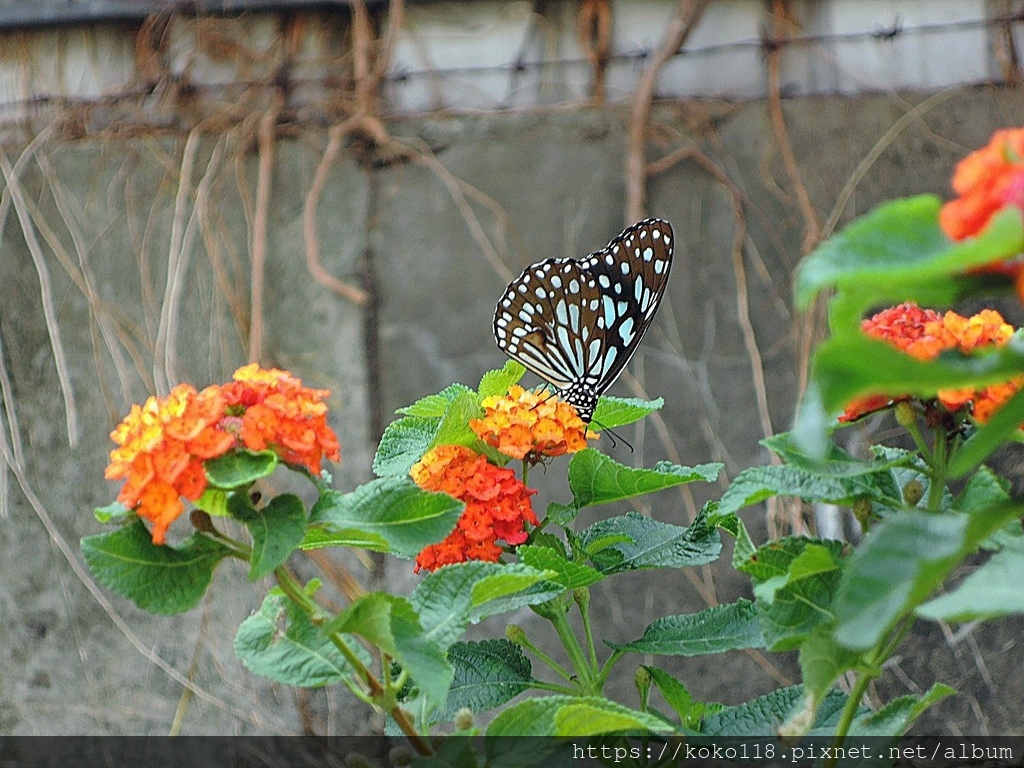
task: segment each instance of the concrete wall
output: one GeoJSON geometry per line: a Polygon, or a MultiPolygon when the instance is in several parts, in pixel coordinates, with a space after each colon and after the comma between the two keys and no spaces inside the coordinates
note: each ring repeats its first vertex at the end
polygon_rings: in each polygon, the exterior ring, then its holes
{"type": "MultiPolygon", "coordinates": [[[[205,694],[186,703],[183,733],[362,733],[376,726],[340,690],[298,695],[249,675],[232,654],[231,637],[269,585],[248,583],[241,568],[226,563],[217,574],[213,598],[183,617],[152,617],[107,593],[108,607],[87,590],[62,548],[78,563],[77,539],[100,530],[90,510],[111,500],[117,489],[102,479],[110,430],[129,405],[149,392],[155,371],[170,360],[172,377],[201,385],[225,379],[244,358],[249,328],[251,205],[257,169],[251,146],[240,133],[202,137],[185,195],[178,195],[185,137],[42,142],[18,169],[24,221],[4,202],[0,248],[0,307],[5,431],[17,426],[23,473],[3,472],[0,544],[0,734],[162,734],[170,728],[183,689],[159,667],[156,657],[193,679],[205,694]],[[168,267],[173,254],[185,254],[176,344],[161,348],[160,316],[167,303],[168,267]],[[53,309],[59,345],[44,321],[44,294],[53,309]],[[69,443],[65,400],[73,402],[78,424],[69,443]],[[71,394],[63,394],[56,361],[63,355],[71,394]]],[[[370,304],[359,308],[313,281],[304,261],[301,209],[327,137],[307,129],[279,141],[269,225],[264,362],[290,368],[309,383],[328,387],[344,455],[334,483],[345,490],[369,478],[377,411],[386,414],[457,379],[470,384],[503,360],[489,333],[494,305],[509,275],[543,256],[584,255],[622,229],[625,114],[596,108],[569,113],[396,121],[388,129],[432,149],[443,170],[412,160],[357,163],[354,149],[334,165],[317,211],[325,267],[334,275],[371,287],[370,304]],[[452,177],[468,185],[452,198],[452,177]]],[[[771,427],[779,432],[790,425],[797,382],[797,356],[789,286],[804,230],[763,104],[690,103],[659,106],[653,158],[677,146],[700,146],[742,193],[746,234],[741,265],[731,257],[736,222],[727,191],[697,164],[686,160],[650,180],[650,213],[673,221],[679,250],[665,305],[615,394],[665,396],[662,418],[625,433],[636,449],[611,451],[624,463],[724,461],[727,476],[766,460],[753,365],[763,369],[771,427]],[[758,349],[754,359],[742,329],[749,319],[758,349]],[[745,295],[750,317],[738,315],[739,296],[745,295]]],[[[892,196],[945,191],[953,163],[998,126],[1020,123],[1024,98],[1015,92],[978,89],[948,95],[893,137],[885,133],[923,96],[816,98],[785,103],[794,151],[819,217],[826,218],[857,166],[880,140],[886,143],[841,210],[846,219],[892,196]]],[[[922,729],[976,733],[1024,732],[1017,694],[1022,684],[1015,650],[1021,622],[1005,621],[954,634],[923,625],[877,688],[885,699],[940,679],[963,690],[926,717],[922,729]]],[[[593,601],[603,636],[622,642],[659,615],[699,610],[706,598],[681,572],[621,576],[601,588],[593,601]]],[[[735,704],[797,677],[794,656],[647,659],[682,677],[698,697],[735,704]]],[[[653,498],[648,510],[661,520],[684,521],[704,499],[719,496],[724,486],[666,493],[653,498]]],[[[408,562],[391,560],[371,576],[355,558],[339,559],[360,578],[405,593],[415,581],[408,562]]],[[[697,575],[722,603],[748,593],[749,585],[721,566],[697,575]]],[[[623,664],[613,686],[632,705],[632,667],[623,664]]],[[[541,638],[541,625],[526,611],[513,619],[541,638]]],[[[544,477],[545,494],[558,494],[559,466],[544,477]]],[[[763,536],[762,509],[751,509],[744,517],[763,536]]],[[[500,635],[503,624],[475,628],[475,636],[500,635]]],[[[1023,313],[1011,305],[1008,319],[1020,325],[1023,313]]]]}

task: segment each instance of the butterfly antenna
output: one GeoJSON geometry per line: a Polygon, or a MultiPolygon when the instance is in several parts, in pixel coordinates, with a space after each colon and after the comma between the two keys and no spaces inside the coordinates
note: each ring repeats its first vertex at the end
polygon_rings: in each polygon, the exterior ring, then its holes
{"type": "Polygon", "coordinates": [[[593,425],[602,432],[607,434],[611,437],[612,443],[611,448],[614,449],[620,441],[629,448],[629,452],[633,453],[634,449],[633,445],[621,435],[615,432],[611,429],[600,424],[600,422],[592,421],[589,423],[593,425]]]}

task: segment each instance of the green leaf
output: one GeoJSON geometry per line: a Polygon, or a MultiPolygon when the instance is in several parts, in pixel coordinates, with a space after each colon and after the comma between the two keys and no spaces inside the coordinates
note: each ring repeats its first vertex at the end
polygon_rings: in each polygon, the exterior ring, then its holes
{"type": "Polygon", "coordinates": [[[506,564],[471,561],[443,567],[427,575],[410,596],[410,601],[419,616],[426,637],[444,648],[450,647],[463,633],[468,623],[474,623],[488,616],[545,601],[563,592],[561,585],[548,580],[549,573],[520,564],[506,564]]]}
{"type": "Polygon", "coordinates": [[[930,362],[918,360],[884,342],[870,338],[862,333],[842,337],[834,336],[817,347],[812,364],[812,376],[819,390],[821,407],[829,415],[836,413],[859,395],[882,394],[894,396],[909,395],[932,398],[938,390],[980,386],[1008,381],[1018,374],[1024,366],[1024,337],[1018,331],[1007,344],[996,349],[971,355],[949,350],[930,362]]]}
{"type": "Polygon", "coordinates": [[[379,552],[389,552],[388,542],[380,535],[348,529],[335,532],[329,532],[321,528],[311,527],[306,530],[303,540],[299,544],[300,549],[309,550],[341,546],[359,548],[379,552]]]}
{"type": "Polygon", "coordinates": [[[208,486],[195,503],[196,508],[206,512],[210,515],[216,517],[224,517],[229,516],[228,504],[229,492],[212,486],[208,486]]]}
{"type": "Polygon", "coordinates": [[[795,283],[795,299],[799,308],[805,309],[818,292],[828,287],[865,294],[865,303],[880,303],[884,300],[921,300],[911,291],[915,287],[927,288],[927,284],[947,275],[962,275],[974,267],[1012,257],[1024,250],[1024,230],[1019,212],[1009,209],[995,217],[980,236],[956,243],[951,242],[938,226],[939,197],[923,195],[886,203],[858,219],[814,250],[798,267],[795,283]]]}
{"type": "Polygon", "coordinates": [[[906,695],[897,698],[875,713],[863,714],[854,720],[849,733],[850,737],[861,736],[872,737],[899,736],[906,732],[912,723],[931,706],[958,692],[949,686],[941,683],[934,683],[928,691],[920,695],[906,695]]]}
{"type": "Polygon", "coordinates": [[[843,549],[842,542],[813,540],[803,537],[789,537],[768,542],[736,567],[753,576],[756,604],[767,647],[773,651],[791,650],[798,647],[815,628],[832,619],[832,604],[841,576],[839,565],[843,549]]]}
{"type": "Polygon", "coordinates": [[[305,534],[306,518],[305,508],[300,498],[292,494],[283,494],[272,499],[265,507],[255,510],[255,515],[245,521],[253,539],[253,544],[250,565],[249,580],[253,581],[268,575],[284,562],[303,540],[305,534]]]}
{"type": "MultiPolygon", "coordinates": [[[[803,686],[792,686],[774,690],[768,694],[736,706],[725,708],[706,717],[701,731],[703,735],[718,737],[739,737],[750,738],[775,736],[781,724],[785,722],[792,711],[801,704],[804,695],[803,686]]],[[[813,727],[818,728],[826,726],[838,713],[846,702],[846,695],[833,689],[819,708],[813,727]]]]}
{"type": "Polygon", "coordinates": [[[962,444],[951,460],[949,467],[950,478],[955,479],[961,477],[979,465],[1006,442],[1013,433],[1017,432],[1024,421],[1024,390],[1017,392],[994,413],[987,423],[983,425],[962,444]]]}
{"type": "Polygon", "coordinates": [[[803,684],[811,700],[808,705],[816,711],[818,706],[833,690],[832,686],[839,677],[862,663],[863,659],[861,654],[843,647],[837,643],[833,631],[834,627],[831,623],[818,625],[801,644],[799,652],[799,659],[803,684]]]}
{"type": "Polygon", "coordinates": [[[856,650],[865,650],[877,644],[898,620],[921,604],[963,559],[994,532],[1022,513],[1020,504],[1002,504],[968,515],[952,512],[937,514],[908,511],[889,517],[871,531],[849,560],[834,601],[834,611],[837,621],[836,637],[844,646],[856,650]]]}
{"type": "Polygon", "coordinates": [[[438,429],[440,422],[438,418],[407,416],[393,422],[386,427],[373,461],[373,472],[379,477],[407,477],[411,468],[428,450],[438,429]]]}
{"type": "Polygon", "coordinates": [[[614,649],[638,653],[692,656],[719,653],[735,649],[764,647],[764,640],[753,602],[741,599],[735,603],[711,607],[697,613],[661,617],[650,624],[639,639],[627,644],[606,643],[614,649]]]}
{"type": "Polygon", "coordinates": [[[665,732],[672,729],[671,725],[662,720],[645,713],[634,711],[606,699],[598,697],[550,696],[526,700],[505,709],[492,722],[487,729],[487,736],[573,736],[578,737],[638,730],[665,732]]]}
{"type": "Polygon", "coordinates": [[[277,455],[269,450],[254,452],[242,449],[235,449],[221,456],[204,461],[205,474],[210,484],[216,488],[233,489],[249,485],[259,479],[271,475],[279,461],[277,455]]]}
{"type": "Polygon", "coordinates": [[[659,522],[635,512],[601,521],[579,533],[578,546],[603,574],[607,574],[646,568],[681,568],[704,564],[716,560],[721,552],[721,539],[717,530],[706,524],[707,510],[702,510],[691,526],[681,527],[659,522]]]}
{"type": "Polygon", "coordinates": [[[504,639],[490,639],[478,642],[456,642],[448,649],[448,659],[454,669],[454,676],[445,707],[438,717],[438,721],[450,721],[459,709],[465,707],[477,714],[501,705],[528,689],[533,681],[531,663],[519,646],[504,639]]]}
{"type": "Polygon", "coordinates": [[[411,405],[397,410],[396,413],[409,416],[440,418],[444,415],[448,407],[459,395],[473,392],[470,388],[460,384],[456,383],[447,387],[439,393],[422,398],[411,405]]]}
{"type": "Polygon", "coordinates": [[[953,591],[924,603],[916,611],[917,615],[934,620],[962,622],[995,618],[1001,616],[1024,613],[1024,590],[1020,589],[1024,581],[1024,541],[1019,540],[1008,543],[1001,551],[994,554],[986,563],[975,570],[953,591]]]}
{"type": "Polygon", "coordinates": [[[592,419],[592,423],[595,429],[612,429],[633,423],[660,409],[664,406],[664,399],[660,398],[650,401],[634,398],[620,398],[608,396],[602,396],[599,400],[592,419]]]}
{"type": "Polygon", "coordinates": [[[781,458],[786,465],[810,471],[824,477],[835,478],[847,478],[884,472],[894,469],[910,467],[925,468],[919,456],[914,452],[898,449],[886,448],[876,452],[871,461],[853,456],[833,443],[828,444],[825,454],[820,457],[808,455],[792,433],[782,433],[762,440],[759,442],[781,458]]]}
{"type": "MultiPolygon", "coordinates": [[[[279,589],[275,587],[265,598],[259,611],[242,622],[234,641],[236,654],[246,667],[255,673],[275,681],[300,687],[317,687],[343,681],[352,677],[353,671],[342,654],[323,631],[311,622],[304,612],[279,589]]],[[[349,640],[349,646],[354,649],[362,649],[358,644],[349,640]]]]}
{"type": "Polygon", "coordinates": [[[883,471],[866,474],[842,476],[823,476],[815,471],[787,465],[769,465],[752,467],[739,473],[720,500],[716,515],[721,516],[733,513],[744,507],[758,503],[774,496],[791,496],[810,501],[821,501],[849,505],[858,499],[865,498],[896,508],[903,507],[901,488],[895,482],[891,471],[883,471]]]}
{"type": "Polygon", "coordinates": [[[471,391],[459,393],[452,402],[448,405],[430,444],[429,448],[441,445],[457,445],[470,446],[477,442],[478,438],[474,431],[469,427],[469,420],[478,418],[483,415],[483,410],[479,404],[477,396],[471,391]]]}
{"type": "Polygon", "coordinates": [[[650,675],[659,692],[672,709],[679,715],[682,728],[694,729],[698,727],[702,718],[714,709],[703,702],[694,702],[691,694],[683,684],[663,670],[652,666],[643,667],[650,675]]]}
{"type": "Polygon", "coordinates": [[[446,653],[446,648],[425,633],[423,624],[408,601],[400,599],[391,602],[391,628],[396,650],[395,657],[403,669],[407,670],[430,708],[439,709],[444,706],[453,678],[453,670],[446,653]]]}
{"type": "Polygon", "coordinates": [[[442,540],[453,530],[464,507],[462,503],[446,494],[426,492],[409,479],[387,477],[372,481],[346,494],[331,490],[323,493],[311,511],[310,520],[326,530],[328,534],[362,537],[370,535],[384,539],[390,553],[407,558],[414,558],[426,546],[442,540]]]}
{"type": "Polygon", "coordinates": [[[955,502],[955,508],[959,511],[970,513],[995,505],[1001,504],[1010,500],[1010,485],[1009,481],[995,474],[990,468],[982,466],[971,477],[958,497],[955,502]]]}
{"type": "Polygon", "coordinates": [[[713,482],[722,468],[722,464],[705,464],[692,468],[661,462],[653,469],[636,469],[627,467],[594,449],[588,448],[575,453],[569,463],[569,483],[574,496],[573,506],[579,508],[627,499],[682,484],[700,480],[706,482],[713,482]]]}
{"type": "Polygon", "coordinates": [[[113,532],[87,537],[81,540],[82,553],[90,570],[100,583],[117,593],[132,600],[141,608],[154,614],[176,614],[190,609],[199,603],[211,580],[215,566],[230,552],[224,545],[201,534],[193,534],[176,547],[153,544],[151,534],[141,521],[137,520],[113,532]]]}
{"type": "Polygon", "coordinates": [[[94,516],[97,521],[104,524],[118,523],[130,520],[137,515],[134,511],[127,508],[119,502],[114,502],[103,507],[94,508],[94,516]]]}
{"type": "Polygon", "coordinates": [[[396,660],[410,675],[418,690],[431,708],[443,707],[453,672],[443,648],[426,636],[418,616],[408,600],[388,594],[377,592],[363,595],[331,620],[324,628],[325,633],[340,633],[358,635],[396,660]]]}
{"type": "Polygon", "coordinates": [[[506,394],[511,386],[519,382],[526,371],[525,367],[516,361],[510,360],[504,364],[503,368],[486,372],[481,379],[478,390],[480,399],[491,396],[502,396],[506,394]]]}
{"type": "Polygon", "coordinates": [[[515,551],[521,562],[536,569],[550,573],[549,579],[558,583],[566,590],[589,586],[603,579],[604,575],[598,571],[582,563],[570,561],[563,555],[548,547],[536,546],[529,545],[520,547],[515,551]]]}

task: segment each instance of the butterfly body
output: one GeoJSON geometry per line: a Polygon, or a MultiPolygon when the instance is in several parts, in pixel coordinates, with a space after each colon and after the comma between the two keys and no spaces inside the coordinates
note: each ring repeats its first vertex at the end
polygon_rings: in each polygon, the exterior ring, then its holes
{"type": "Polygon", "coordinates": [[[510,284],[498,303],[494,319],[494,335],[500,349],[559,390],[563,399],[575,406],[582,419],[589,424],[600,397],[617,378],[649,328],[665,291],[671,267],[674,241],[672,227],[667,221],[651,218],[630,226],[604,248],[582,259],[550,258],[532,265],[510,284]]]}

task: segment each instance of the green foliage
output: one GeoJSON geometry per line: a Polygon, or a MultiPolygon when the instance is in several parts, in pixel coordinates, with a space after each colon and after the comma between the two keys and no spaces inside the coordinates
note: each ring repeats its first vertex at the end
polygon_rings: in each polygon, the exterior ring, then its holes
{"type": "Polygon", "coordinates": [[[648,568],[681,568],[705,564],[718,558],[721,550],[721,540],[717,530],[707,525],[705,510],[695,520],[691,526],[683,527],[662,523],[634,512],[599,522],[581,532],[575,540],[575,546],[604,574],[648,568]]]}
{"type": "Polygon", "coordinates": [[[155,614],[174,614],[186,611],[198,604],[211,581],[215,567],[231,551],[222,544],[201,534],[194,534],[175,547],[155,545],[147,528],[141,521],[137,520],[113,532],[86,537],[81,542],[82,553],[90,570],[101,584],[136,603],[141,608],[155,614]]]}
{"type": "Polygon", "coordinates": [[[736,603],[711,607],[694,614],[666,616],[656,620],[646,628],[641,638],[626,644],[607,643],[612,647],[620,650],[646,654],[693,656],[720,653],[729,650],[764,647],[764,640],[754,603],[740,598],[736,603]]]}
{"type": "Polygon", "coordinates": [[[258,452],[236,449],[216,458],[205,461],[204,466],[207,479],[214,488],[231,489],[248,486],[257,480],[270,475],[278,465],[278,456],[270,450],[258,452]]]}
{"type": "MultiPolygon", "coordinates": [[[[351,545],[388,552],[400,557],[413,558],[426,546],[441,540],[452,531],[463,509],[462,503],[445,494],[425,492],[409,479],[385,477],[372,481],[347,494],[331,490],[323,493],[311,511],[310,520],[330,536],[338,536],[351,545]]],[[[306,541],[307,548],[317,543],[306,541]]]]}
{"type": "Polygon", "coordinates": [[[448,659],[454,670],[453,680],[446,704],[439,714],[438,720],[443,722],[450,721],[459,709],[465,707],[476,713],[484,712],[505,703],[529,688],[533,681],[531,664],[520,647],[504,639],[491,639],[482,641],[456,642],[448,650],[448,659]]]}
{"type": "Polygon", "coordinates": [[[279,682],[300,687],[318,687],[351,679],[354,671],[331,639],[321,628],[312,623],[307,615],[279,589],[272,589],[264,600],[259,611],[242,622],[234,640],[236,654],[246,667],[255,673],[279,682]]]}
{"type": "MultiPolygon", "coordinates": [[[[863,334],[860,320],[872,307],[908,300],[941,304],[1007,285],[1008,279],[971,270],[1024,252],[1024,225],[1017,209],[1001,212],[981,235],[953,244],[937,226],[938,198],[923,196],[884,204],[818,247],[799,267],[794,293],[801,308],[829,293],[830,337],[816,347],[794,431],[761,441],[779,460],[739,471],[719,500],[708,502],[690,526],[671,523],[681,517],[670,495],[661,495],[650,516],[631,511],[581,526],[576,519],[583,509],[630,500],[692,482],[715,482],[723,465],[629,467],[589,447],[568,459],[569,502],[548,501],[542,526],[506,532],[499,563],[470,559],[423,574],[408,597],[381,591],[354,595],[340,611],[319,598],[317,580],[301,585],[284,565],[295,548],[354,547],[411,559],[459,529],[442,547],[456,560],[472,542],[487,544],[502,519],[463,515],[464,504],[445,494],[425,492],[409,479],[410,468],[436,445],[464,445],[498,466],[520,466],[480,441],[469,425],[487,397],[504,395],[526,372],[516,361],[483,375],[477,390],[456,383],[397,412],[400,417],[386,428],[372,465],[377,478],[347,493],[330,487],[330,479],[295,467],[319,493],[308,515],[298,495],[281,494],[258,506],[251,501],[252,486],[282,463],[274,452],[232,451],[204,464],[209,484],[191,519],[198,532],[175,546],[157,546],[137,513],[117,504],[95,510],[97,521],[123,527],[81,541],[85,561],[99,582],[154,613],[180,613],[201,601],[218,563],[228,555],[246,562],[250,580],[272,576],[279,584],[238,630],[235,651],[249,670],[283,684],[306,687],[341,683],[386,714],[390,732],[407,734],[424,752],[432,727],[451,721],[463,735],[485,735],[489,765],[568,764],[572,758],[554,740],[508,755],[495,746],[505,736],[601,737],[673,734],[695,738],[814,735],[899,737],[930,706],[954,692],[942,684],[869,710],[860,703],[916,620],[977,621],[1024,613],[1017,583],[1024,578],[1024,506],[1009,484],[982,463],[1008,441],[1024,439],[1024,393],[1009,400],[984,426],[935,406],[936,391],[1002,383],[1024,374],[1024,331],[996,350],[968,355],[951,351],[924,362],[863,334]],[[590,587],[617,588],[608,580],[635,570],[697,568],[720,558],[723,531],[734,539],[731,565],[750,580],[750,595],[692,613],[657,617],[630,643],[613,643],[592,623],[590,587]],[[637,655],[698,656],[746,649],[797,651],[802,682],[733,706],[696,700],[689,682],[655,666],[639,666],[637,655]],[[859,544],[788,535],[764,541],[739,516],[769,498],[850,507],[866,535],[859,544]],[[835,446],[836,415],[855,398],[869,393],[904,399],[896,414],[915,450],[876,445],[862,457],[835,446]],[[464,641],[469,625],[527,608],[549,624],[563,648],[558,660],[538,648],[522,627],[506,622],[506,638],[464,641]],[[620,663],[633,663],[640,704],[636,710],[605,698],[609,674],[620,663]],[[956,586],[946,582],[980,551],[986,559],[956,586]],[[248,541],[234,541],[217,527],[233,522],[248,541]],[[466,715],[498,710],[486,728],[466,715]],[[853,682],[849,696],[835,687],[843,675],[853,682]],[[512,701],[528,691],[543,695],[512,701]]],[[[601,397],[593,417],[594,430],[624,427],[662,407],[663,401],[601,397]]],[[[465,740],[450,740],[416,762],[426,768],[475,768],[482,763],[465,740]]]]}

